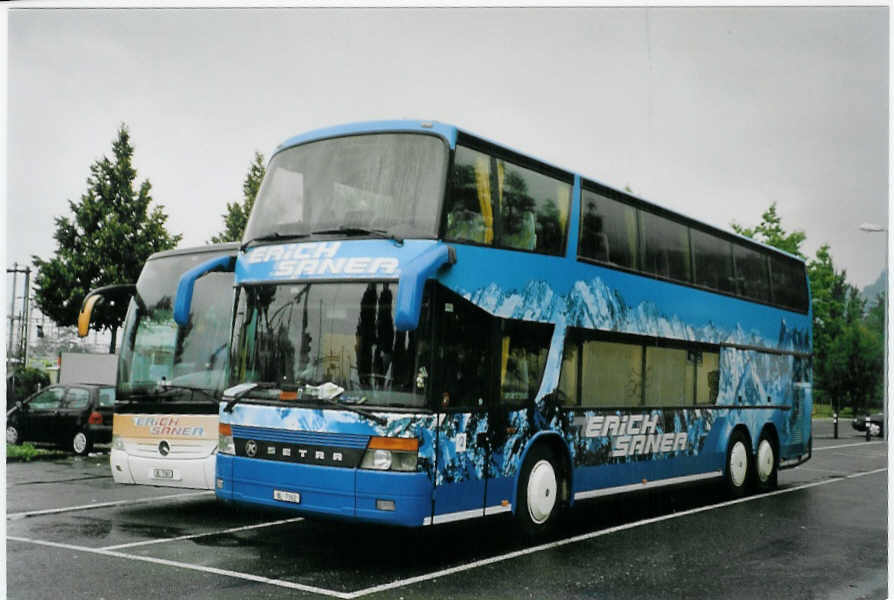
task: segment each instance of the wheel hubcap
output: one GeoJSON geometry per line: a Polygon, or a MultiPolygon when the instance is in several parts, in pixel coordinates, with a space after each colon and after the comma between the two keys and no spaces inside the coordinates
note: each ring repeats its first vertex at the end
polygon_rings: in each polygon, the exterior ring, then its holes
{"type": "Polygon", "coordinates": [[[73,446],[74,450],[78,453],[82,453],[86,447],[86,442],[87,442],[85,434],[79,433],[74,437],[73,446]]]}
{"type": "Polygon", "coordinates": [[[730,454],[730,459],[729,470],[732,482],[735,487],[740,487],[744,484],[747,473],[747,464],[748,460],[746,447],[742,442],[738,441],[734,444],[730,454]]]}
{"type": "Polygon", "coordinates": [[[758,450],[757,463],[758,477],[762,483],[766,483],[772,474],[775,459],[772,444],[767,440],[761,440],[758,450]]]}
{"type": "Polygon", "coordinates": [[[557,493],[557,480],[555,472],[550,462],[546,460],[540,460],[533,468],[529,476],[527,491],[527,504],[530,517],[535,523],[540,524],[548,519],[556,503],[557,493]]]}
{"type": "Polygon", "coordinates": [[[15,427],[11,426],[7,428],[7,443],[14,444],[18,441],[18,433],[15,427]]]}

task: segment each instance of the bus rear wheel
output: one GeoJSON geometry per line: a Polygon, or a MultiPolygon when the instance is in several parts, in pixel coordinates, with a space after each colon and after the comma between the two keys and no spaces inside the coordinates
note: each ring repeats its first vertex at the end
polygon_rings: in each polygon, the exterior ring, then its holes
{"type": "Polygon", "coordinates": [[[560,500],[561,476],[557,460],[552,452],[545,446],[540,445],[533,448],[527,456],[520,474],[517,495],[516,517],[523,531],[529,535],[541,535],[550,529],[556,521],[561,508],[560,500]]]}
{"type": "Polygon", "coordinates": [[[751,469],[750,446],[748,439],[741,430],[733,430],[729,440],[726,454],[725,477],[727,488],[730,495],[735,498],[743,497],[746,493],[751,469]]]}
{"type": "Polygon", "coordinates": [[[756,486],[759,491],[768,491],[776,488],[778,480],[778,454],[776,450],[776,446],[771,438],[765,432],[761,434],[755,458],[754,470],[756,486]]]}

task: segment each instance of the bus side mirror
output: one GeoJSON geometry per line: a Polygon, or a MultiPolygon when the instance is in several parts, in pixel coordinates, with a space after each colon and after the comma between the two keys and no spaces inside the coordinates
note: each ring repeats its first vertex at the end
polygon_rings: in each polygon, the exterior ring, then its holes
{"type": "Polygon", "coordinates": [[[231,272],[235,270],[236,255],[216,257],[200,264],[184,273],[179,280],[174,303],[174,319],[177,324],[182,327],[187,325],[191,308],[191,303],[196,280],[206,274],[213,271],[231,272]]]}
{"type": "MultiPolygon", "coordinates": [[[[114,300],[120,299],[134,294],[136,289],[135,284],[116,284],[98,288],[91,291],[87,294],[82,302],[78,317],[77,328],[79,337],[84,337],[88,335],[89,331],[89,327],[93,309],[98,302],[109,299],[114,300]]],[[[39,337],[42,337],[42,328],[39,332],[39,337]]]]}
{"type": "Polygon", "coordinates": [[[456,262],[455,250],[449,246],[439,243],[422,253],[403,267],[399,278],[396,307],[395,324],[396,331],[409,331],[417,328],[420,315],[425,281],[433,276],[444,264],[451,265],[456,262]]]}

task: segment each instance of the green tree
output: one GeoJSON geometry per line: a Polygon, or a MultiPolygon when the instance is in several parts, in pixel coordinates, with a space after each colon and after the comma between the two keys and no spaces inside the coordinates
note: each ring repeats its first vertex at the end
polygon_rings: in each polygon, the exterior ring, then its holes
{"type": "Polygon", "coordinates": [[[782,228],[781,220],[776,211],[776,204],[772,203],[768,209],[763,213],[761,223],[755,227],[751,228],[744,227],[732,222],[731,227],[739,234],[785,251],[805,259],[800,249],[801,245],[806,238],[806,234],[799,230],[787,232],[782,228]]]}
{"type": "MultiPolygon", "coordinates": [[[[817,401],[832,403],[837,406],[850,405],[859,410],[866,408],[871,400],[880,396],[883,383],[883,341],[884,305],[883,297],[866,313],[865,301],[861,298],[856,288],[848,283],[846,271],[836,269],[828,244],[823,244],[806,266],[811,288],[813,317],[813,347],[814,395],[817,401]]],[[[804,258],[800,248],[807,236],[801,231],[787,232],[783,227],[774,203],[762,215],[762,222],[754,228],[732,224],[733,229],[740,234],[804,258]]]]}
{"type": "MultiPolygon", "coordinates": [[[[160,205],[151,208],[151,184],[147,179],[134,188],[137,173],[132,163],[134,151],[126,125],[122,123],[113,142],[113,155],[111,159],[105,156],[93,163],[87,181],[87,189],[77,204],[69,199],[70,217],[56,217],[54,238],[58,244],[54,256],[48,260],[32,255],[33,262],[38,271],[35,281],[35,302],[43,313],[62,326],[75,325],[83,297],[92,289],[109,284],[136,282],[146,258],[153,253],[175,247],[183,236],[169,234],[166,228],[167,216],[160,205]]],[[[115,351],[117,332],[125,317],[126,304],[98,305],[91,323],[92,329],[111,331],[110,354],[115,351]]]]}
{"type": "Polygon", "coordinates": [[[211,238],[211,243],[219,243],[237,241],[241,240],[249,217],[266,170],[264,158],[262,154],[256,151],[243,182],[243,198],[242,202],[227,203],[227,212],[221,216],[224,220],[224,230],[211,238]]]}
{"type": "Polygon", "coordinates": [[[39,369],[31,367],[18,367],[7,379],[7,407],[10,407],[13,399],[22,400],[36,391],[40,388],[50,384],[49,376],[43,371],[39,369]]]}
{"type": "MultiPolygon", "coordinates": [[[[847,401],[847,391],[837,377],[837,371],[830,361],[831,343],[842,336],[849,327],[848,310],[848,300],[852,287],[846,282],[846,270],[836,270],[828,244],[824,244],[817,250],[815,258],[808,263],[808,275],[811,287],[813,313],[814,355],[814,371],[817,400],[830,402],[838,405],[843,401],[847,401]]],[[[853,312],[849,323],[853,323],[853,312]]]]}

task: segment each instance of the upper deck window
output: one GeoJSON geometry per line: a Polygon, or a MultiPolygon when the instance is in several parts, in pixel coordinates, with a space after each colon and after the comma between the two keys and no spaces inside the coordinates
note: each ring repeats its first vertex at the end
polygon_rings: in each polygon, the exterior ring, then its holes
{"type": "Polygon", "coordinates": [[[806,310],[808,298],[804,267],[799,261],[780,255],[771,255],[771,279],[774,298],[774,302],[784,307],[799,310],[806,310]]]}
{"type": "Polygon", "coordinates": [[[245,232],[246,240],[278,232],[300,233],[356,227],[384,230],[403,237],[436,237],[438,225],[438,208],[443,193],[447,160],[447,145],[442,139],[430,135],[406,133],[383,133],[349,136],[322,140],[288,148],[276,154],[270,162],[245,232]]]}
{"type": "Polygon", "coordinates": [[[582,226],[579,254],[584,257],[636,270],[638,258],[637,212],[634,207],[587,190],[582,190],[581,221],[582,226]]]}
{"type": "Polygon", "coordinates": [[[729,293],[735,293],[731,243],[727,240],[693,228],[690,232],[692,239],[694,266],[694,284],[729,293]]]}
{"type": "Polygon", "coordinates": [[[643,271],[678,281],[691,282],[689,231],[686,226],[666,218],[644,211],[640,211],[643,246],[643,271]]]}
{"type": "Polygon", "coordinates": [[[740,296],[764,302],[770,302],[770,291],[769,276],[767,268],[767,255],[760,251],[738,244],[734,244],[734,258],[738,284],[738,292],[740,296]]]}
{"type": "Polygon", "coordinates": [[[446,208],[446,239],[472,242],[506,248],[524,250],[556,255],[561,254],[565,237],[569,212],[571,188],[570,184],[491,155],[458,145],[454,160],[452,193],[446,208]]]}

